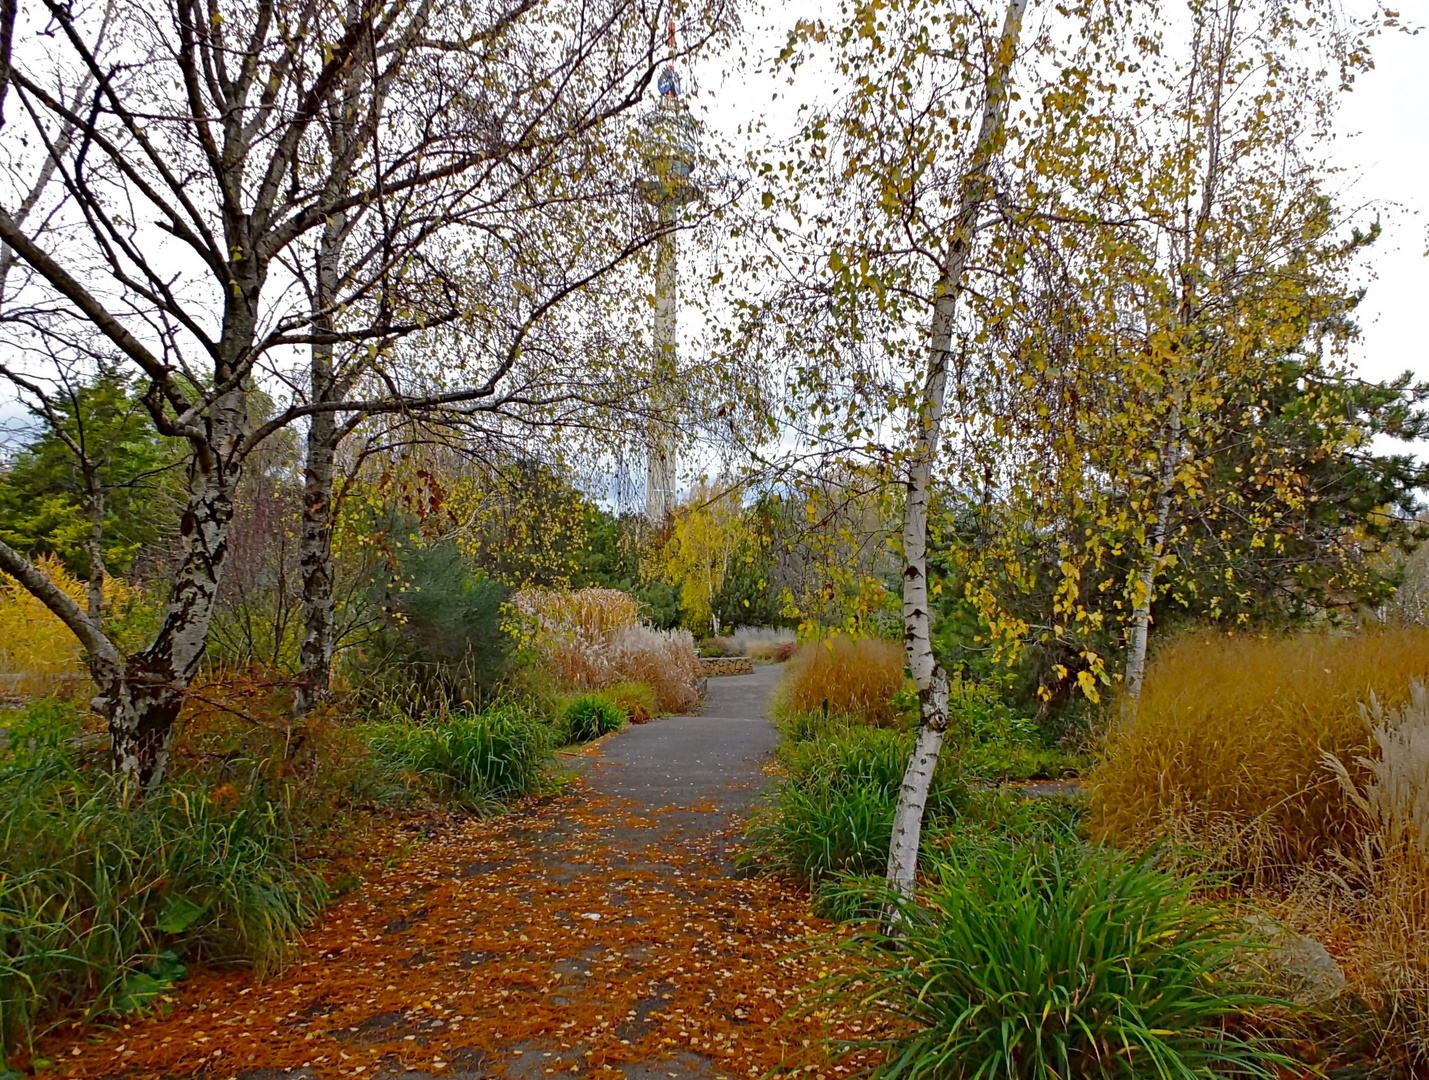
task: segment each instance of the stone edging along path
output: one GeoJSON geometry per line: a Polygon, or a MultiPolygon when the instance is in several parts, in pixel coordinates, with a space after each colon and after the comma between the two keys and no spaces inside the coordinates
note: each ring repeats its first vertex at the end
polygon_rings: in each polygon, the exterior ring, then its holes
{"type": "Polygon", "coordinates": [[[810,938],[825,927],[807,915],[807,896],[784,881],[739,875],[732,864],[742,816],[757,793],[776,736],[764,713],[778,669],[769,666],[749,675],[711,681],[704,716],[675,717],[631,728],[591,751],[588,765],[563,794],[498,819],[467,819],[415,847],[406,859],[335,904],[305,938],[302,960],[266,982],[242,971],[207,972],[180,985],[170,1014],[136,1020],[98,1038],[94,1030],[58,1032],[37,1049],[66,1077],[236,1078],[246,1080],[317,1078],[531,1078],[571,1075],[639,1080],[762,1076],[781,1067],[836,1077],[818,1051],[822,1020],[787,1015],[819,970],[810,938]]]}
{"type": "Polygon", "coordinates": [[[750,675],[754,673],[753,661],[748,657],[701,657],[699,661],[702,673],[705,677],[724,676],[750,675]]]}

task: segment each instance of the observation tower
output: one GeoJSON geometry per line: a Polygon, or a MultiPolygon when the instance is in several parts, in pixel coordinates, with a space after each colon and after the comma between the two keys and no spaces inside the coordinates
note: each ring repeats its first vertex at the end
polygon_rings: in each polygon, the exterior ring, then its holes
{"type": "Polygon", "coordinates": [[[636,188],[638,196],[656,208],[661,234],[657,247],[654,314],[652,333],[655,350],[651,400],[654,415],[648,442],[645,511],[647,519],[656,529],[664,526],[674,508],[678,477],[677,453],[670,427],[671,393],[677,369],[678,260],[676,224],[681,207],[702,197],[692,178],[699,151],[699,127],[682,98],[680,78],[675,69],[675,25],[672,19],[668,25],[669,59],[657,77],[658,101],[639,121],[638,142],[644,173],[636,188]]]}

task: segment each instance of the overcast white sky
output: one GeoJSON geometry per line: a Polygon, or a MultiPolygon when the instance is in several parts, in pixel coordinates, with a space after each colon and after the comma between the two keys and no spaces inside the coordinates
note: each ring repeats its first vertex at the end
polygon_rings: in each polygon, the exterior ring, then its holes
{"type": "MultiPolygon", "coordinates": [[[[1429,32],[1414,36],[1388,32],[1374,42],[1375,69],[1364,76],[1343,103],[1334,157],[1343,168],[1342,205],[1363,207],[1362,218],[1366,225],[1378,212],[1384,227],[1384,235],[1368,257],[1363,283],[1369,289],[1359,315],[1365,332],[1355,355],[1361,373],[1367,378],[1385,378],[1410,369],[1421,379],[1429,379],[1429,196],[1429,32]]],[[[837,8],[836,0],[776,0],[745,19],[748,36],[742,64],[725,76],[705,72],[697,102],[705,108],[705,122],[731,136],[735,127],[749,122],[770,107],[770,95],[780,86],[757,72],[763,59],[775,54],[798,18],[815,18],[837,8]]],[[[1401,5],[1407,18],[1429,24],[1429,1],[1405,0],[1401,5]]],[[[0,390],[0,421],[15,408],[9,394],[0,390]]],[[[1374,0],[1349,0],[1349,6],[1368,10],[1374,0]]]]}
{"type": "MultiPolygon", "coordinates": [[[[1343,98],[1333,159],[1344,170],[1340,190],[1342,207],[1359,208],[1358,221],[1367,227],[1378,213],[1385,232],[1365,261],[1362,283],[1369,289],[1359,312],[1364,334],[1355,358],[1362,376],[1381,380],[1412,369],[1420,379],[1429,378],[1429,196],[1429,29],[1415,36],[1389,31],[1374,40],[1375,69],[1359,79],[1354,90],[1343,98]]],[[[774,0],[746,19],[749,47],[733,72],[705,74],[697,96],[707,124],[733,138],[735,128],[763,115],[774,127],[786,122],[792,111],[788,101],[770,102],[774,92],[806,97],[818,77],[802,71],[795,89],[760,74],[798,20],[837,17],[838,0],[774,0]]],[[[1406,0],[1398,5],[1409,20],[1429,24],[1429,0],[1406,0]]],[[[1373,8],[1375,0],[1347,0],[1347,7],[1366,13],[1373,8]]]]}
{"type": "MultiPolygon", "coordinates": [[[[1363,202],[1380,211],[1385,233],[1369,258],[1372,274],[1364,283],[1369,288],[1359,315],[1365,331],[1358,358],[1363,376],[1381,378],[1412,369],[1419,378],[1429,379],[1429,338],[1426,334],[1429,300],[1429,182],[1429,30],[1413,37],[1395,33],[1380,38],[1374,49],[1376,69],[1363,77],[1344,103],[1336,157],[1347,170],[1345,204],[1363,202]]],[[[1402,6],[1411,18],[1422,4],[1419,20],[1429,22],[1429,3],[1412,0],[1402,6]]]]}

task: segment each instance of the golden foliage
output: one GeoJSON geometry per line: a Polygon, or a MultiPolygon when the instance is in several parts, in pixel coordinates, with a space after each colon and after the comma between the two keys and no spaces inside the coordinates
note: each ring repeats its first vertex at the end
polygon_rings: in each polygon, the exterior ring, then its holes
{"type": "Polygon", "coordinates": [[[749,538],[749,529],[740,500],[728,491],[718,492],[707,485],[699,485],[690,503],[675,511],[671,537],[660,552],[665,581],[679,586],[684,624],[693,631],[719,630],[713,604],[722,590],[732,561],[749,538]]]}
{"type": "Polygon", "coordinates": [[[865,638],[857,639],[838,635],[806,644],[795,653],[778,691],[779,706],[791,714],[827,710],[830,715],[859,717],[878,725],[892,725],[897,719],[892,700],[902,687],[904,680],[904,649],[896,643],[881,639],[865,638]]]}
{"type": "MultiPolygon", "coordinates": [[[[32,695],[72,692],[87,678],[83,647],[64,623],[14,579],[0,572],[0,694],[32,695]]],[[[83,609],[87,608],[87,585],[68,571],[58,557],[47,555],[36,560],[37,568],[83,609]]],[[[136,591],[119,578],[107,577],[104,589],[106,604],[110,608],[127,603],[136,591]]]]}
{"type": "Polygon", "coordinates": [[[1282,637],[1203,635],[1186,638],[1157,654],[1150,664],[1136,722],[1110,733],[1103,757],[1088,778],[1092,799],[1091,830],[1095,836],[1143,845],[1169,836],[1217,853],[1225,866],[1272,879],[1334,847],[1352,845],[1359,832],[1358,818],[1341,787],[1321,763],[1324,752],[1350,762],[1371,750],[1371,729],[1359,706],[1372,696],[1394,708],[1408,699],[1411,680],[1429,677],[1429,628],[1405,627],[1356,634],[1308,633],[1282,637]]]}

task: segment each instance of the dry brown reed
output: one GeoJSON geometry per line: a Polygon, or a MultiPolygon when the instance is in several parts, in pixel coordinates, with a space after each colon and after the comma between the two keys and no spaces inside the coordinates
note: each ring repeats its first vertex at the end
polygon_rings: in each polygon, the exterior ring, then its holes
{"type": "Polygon", "coordinates": [[[728,636],[730,655],[741,655],[760,660],[786,660],[795,652],[796,640],[793,630],[747,627],[740,627],[728,636]]]}
{"type": "MultiPolygon", "coordinates": [[[[1168,838],[1215,853],[1214,863],[1250,875],[1258,884],[1294,873],[1331,849],[1353,847],[1363,826],[1341,786],[1321,763],[1324,752],[1353,763],[1371,750],[1371,729],[1359,706],[1371,697],[1395,707],[1408,699],[1411,680],[1429,677],[1429,628],[1403,626],[1355,634],[1311,632],[1281,637],[1206,635],[1188,637],[1159,652],[1151,663],[1136,720],[1109,733],[1104,755],[1088,777],[1092,798],[1091,830],[1096,836],[1140,844],[1168,838]]],[[[1362,780],[1363,764],[1352,764],[1356,782],[1362,780]]]]}
{"type": "Polygon", "coordinates": [[[549,590],[530,588],[517,591],[510,604],[514,617],[509,624],[519,637],[537,652],[560,684],[576,691],[606,689],[626,681],[642,682],[653,688],[657,710],[664,712],[684,712],[698,703],[700,671],[692,636],[685,630],[662,631],[640,624],[638,603],[628,594],[612,589],[549,590]]]}
{"type": "Polygon", "coordinates": [[[1387,711],[1374,698],[1360,712],[1371,730],[1378,755],[1358,757],[1353,764],[1368,777],[1361,785],[1343,760],[1326,752],[1324,762],[1363,823],[1364,831],[1354,849],[1342,853],[1342,862],[1356,882],[1362,901],[1363,949],[1373,986],[1381,1001],[1386,1035],[1419,1068],[1429,1067],[1429,691],[1418,681],[1412,684],[1410,702],[1401,709],[1387,711]]]}
{"type": "Polygon", "coordinates": [[[609,648],[610,664],[619,681],[630,680],[647,684],[655,691],[657,708],[662,712],[681,713],[691,711],[699,700],[702,673],[690,632],[682,629],[660,630],[645,626],[623,628],[614,637],[609,648]]]}
{"type": "Polygon", "coordinates": [[[865,638],[855,639],[840,635],[804,644],[795,654],[779,688],[779,706],[790,714],[807,713],[827,710],[829,715],[860,718],[878,726],[892,726],[898,719],[892,700],[902,687],[904,680],[904,650],[900,645],[886,640],[865,638]]]}

